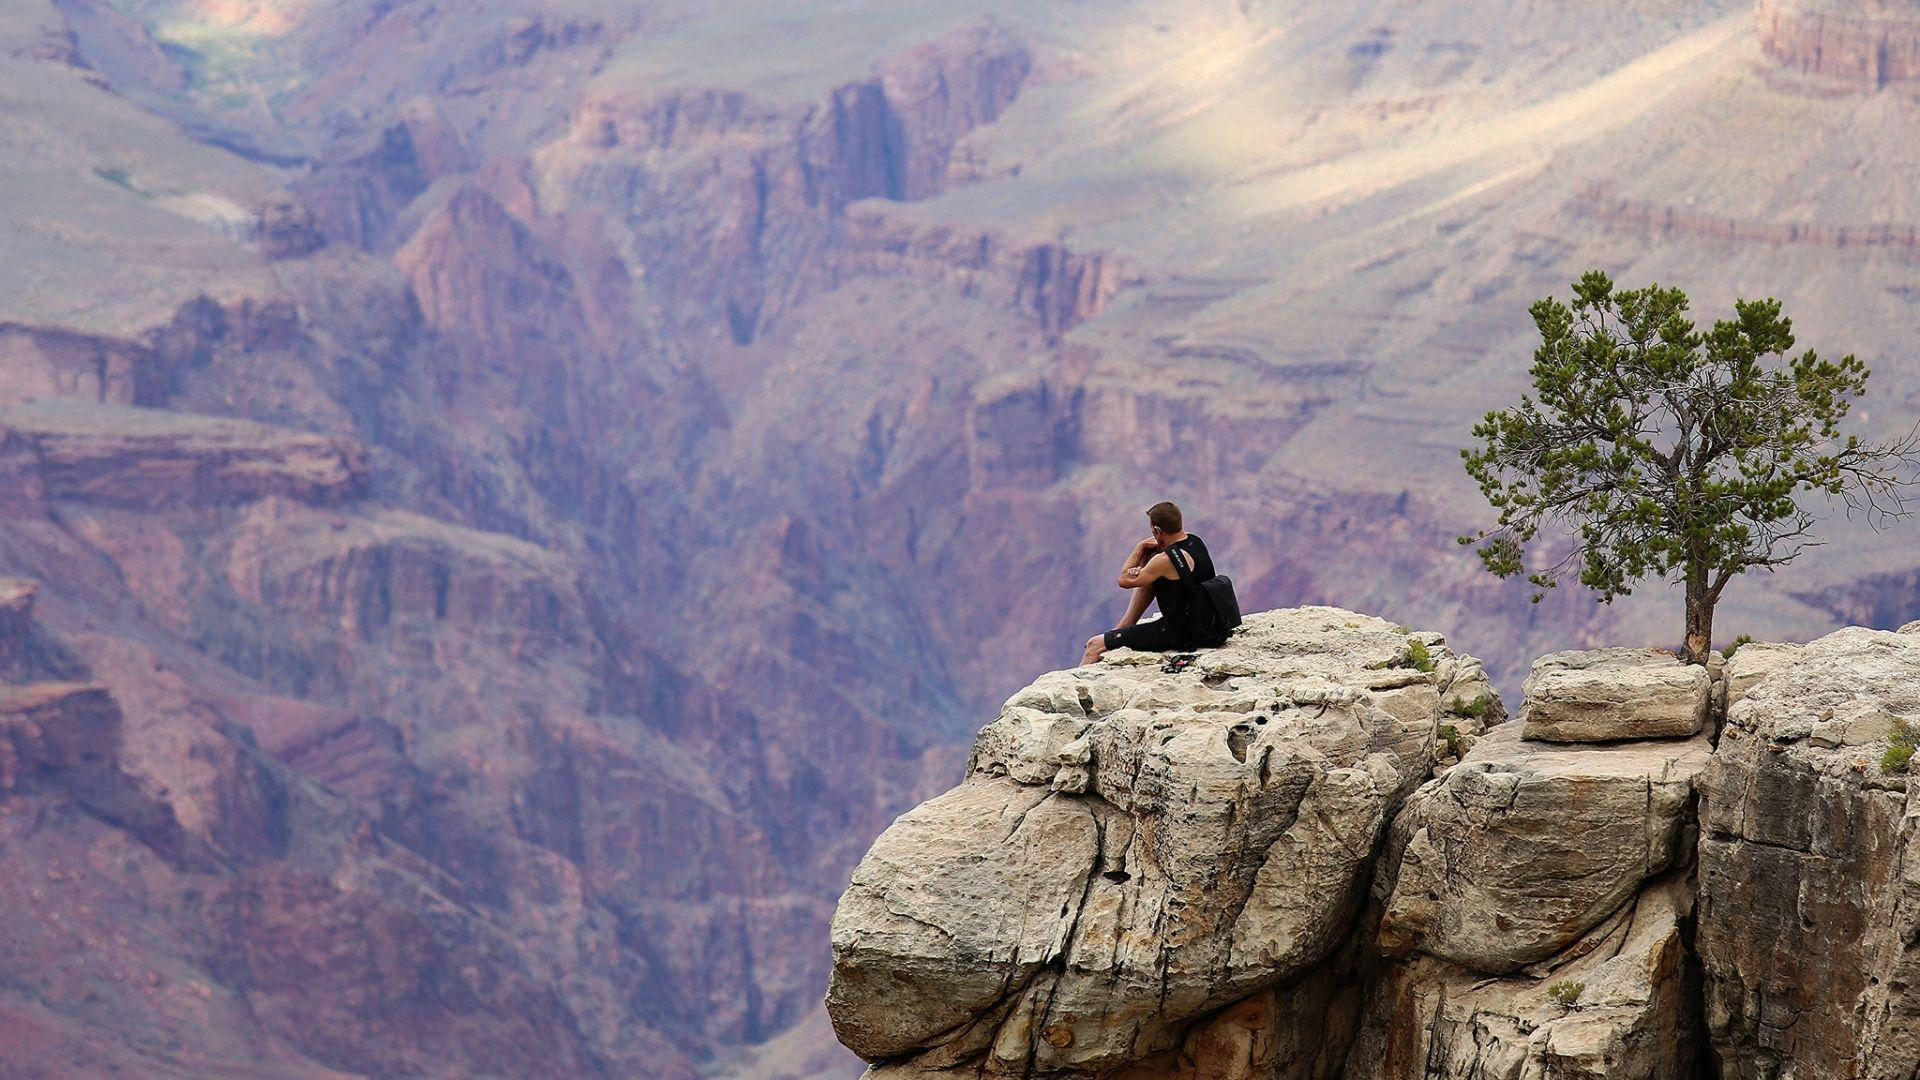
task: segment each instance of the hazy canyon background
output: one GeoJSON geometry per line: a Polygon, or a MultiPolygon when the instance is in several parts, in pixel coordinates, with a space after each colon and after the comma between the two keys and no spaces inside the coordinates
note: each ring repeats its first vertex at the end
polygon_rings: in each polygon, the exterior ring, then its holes
{"type": "MultiPolygon", "coordinates": [[[[1556,648],[1675,642],[1679,605],[1659,589],[1606,608],[1571,590],[1533,608],[1452,541],[1487,517],[1456,458],[1473,418],[1521,392],[1532,333],[1525,306],[1591,267],[1688,288],[1707,321],[1740,296],[1779,295],[1806,346],[1861,355],[1876,372],[1856,419],[1874,435],[1906,430],[1920,412],[1919,3],[1395,2],[425,2],[421,0],[10,0],[0,8],[0,507],[0,796],[0,1033],[15,1075],[854,1075],[821,1019],[829,915],[854,861],[896,812],[956,781],[970,733],[1004,699],[1119,614],[1111,573],[1157,498],[1179,500],[1250,608],[1327,602],[1446,632],[1512,689],[1531,657],[1556,648]]],[[[1832,521],[1828,545],[1779,575],[1737,583],[1717,620],[1721,633],[1801,640],[1847,622],[1892,627],[1920,616],[1920,533],[1832,521]]]]}

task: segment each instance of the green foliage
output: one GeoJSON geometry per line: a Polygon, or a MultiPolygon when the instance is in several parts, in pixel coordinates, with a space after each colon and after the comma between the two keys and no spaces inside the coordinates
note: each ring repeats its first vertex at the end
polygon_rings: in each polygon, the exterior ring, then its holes
{"type": "Polygon", "coordinates": [[[1571,1008],[1578,999],[1585,988],[1585,983],[1571,980],[1562,980],[1547,986],[1547,993],[1555,1001],[1564,1007],[1571,1008]]]}
{"type": "Polygon", "coordinates": [[[1889,744],[1881,759],[1881,772],[1889,774],[1905,773],[1909,771],[1911,760],[1920,746],[1920,742],[1910,724],[1904,717],[1895,717],[1892,722],[1889,738],[1889,744]]]}
{"type": "Polygon", "coordinates": [[[1730,644],[1723,651],[1723,659],[1731,659],[1742,645],[1753,643],[1756,639],[1750,634],[1741,634],[1734,638],[1730,644]]]}
{"type": "Polygon", "coordinates": [[[1444,742],[1448,755],[1455,758],[1462,757],[1461,749],[1458,739],[1458,729],[1453,725],[1444,724],[1437,726],[1436,731],[1439,738],[1444,742]]]}
{"type": "Polygon", "coordinates": [[[1394,658],[1375,662],[1365,665],[1365,670],[1383,670],[1391,668],[1412,668],[1422,672],[1433,672],[1436,666],[1425,643],[1417,639],[1409,638],[1406,649],[1394,658]]]}
{"type": "Polygon", "coordinates": [[[1498,514],[1495,526],[1459,540],[1475,545],[1486,568],[1501,578],[1522,575],[1535,586],[1534,602],[1570,573],[1606,601],[1628,594],[1640,579],[1678,574],[1686,587],[1689,637],[1710,631],[1712,609],[1729,579],[1749,569],[1784,565],[1812,543],[1813,518],[1798,500],[1816,492],[1877,517],[1905,515],[1903,474],[1920,464],[1920,437],[1872,446],[1840,431],[1852,401],[1864,392],[1869,371],[1855,356],[1824,360],[1811,350],[1789,357],[1795,338],[1777,300],[1736,301],[1735,315],[1702,332],[1686,315],[1690,302],[1681,290],[1657,286],[1620,291],[1606,274],[1594,269],[1574,284],[1571,305],[1547,296],[1530,308],[1540,339],[1530,371],[1534,392],[1512,409],[1488,413],[1472,430],[1479,445],[1461,451],[1466,468],[1498,514]],[[1546,522],[1570,531],[1575,542],[1557,562],[1529,561],[1526,550],[1546,522]]]}
{"type": "Polygon", "coordinates": [[[1409,638],[1407,658],[1404,666],[1408,666],[1422,672],[1431,672],[1435,670],[1435,664],[1425,643],[1416,638],[1409,638]]]}
{"type": "Polygon", "coordinates": [[[1495,696],[1490,691],[1483,691],[1470,701],[1455,697],[1447,704],[1446,711],[1453,714],[1473,719],[1482,719],[1489,715],[1496,700],[1495,696]]]}

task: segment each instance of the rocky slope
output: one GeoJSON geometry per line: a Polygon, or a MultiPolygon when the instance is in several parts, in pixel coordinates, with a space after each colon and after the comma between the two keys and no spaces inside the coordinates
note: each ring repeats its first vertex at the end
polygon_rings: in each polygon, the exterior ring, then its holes
{"type": "Polygon", "coordinates": [[[1801,647],[1759,646],[1695,670],[1642,650],[1555,654],[1536,663],[1521,717],[1505,723],[1476,663],[1429,635],[1335,608],[1259,613],[1222,649],[1202,652],[1187,670],[1123,649],[1091,667],[1052,673],[1015,695],[978,735],[965,783],[896,820],[861,862],[833,920],[835,968],[827,1005],[840,1037],[883,1077],[1177,1077],[1213,1080],[1780,1077],[1908,1078],[1920,1051],[1910,976],[1920,917],[1904,869],[1914,835],[1909,773],[1881,756],[1920,709],[1920,622],[1899,633],[1848,628],[1801,647]],[[1533,737],[1572,710],[1584,724],[1580,742],[1533,737]],[[1689,713],[1701,724],[1650,738],[1649,726],[1689,713]]]}
{"type": "MultiPolygon", "coordinates": [[[[24,0],[0,12],[0,572],[37,580],[41,635],[69,658],[44,679],[104,685],[122,716],[121,767],[170,808],[196,861],[178,890],[150,889],[144,861],[91,858],[70,899],[104,915],[71,938],[37,930],[5,970],[54,970],[75,942],[212,941],[142,963],[211,994],[190,1039],[177,1012],[91,1010],[112,970],[79,970],[59,996],[0,979],[0,1022],[49,1033],[35,1059],[57,1074],[92,1052],[135,1072],[200,1074],[263,1054],[286,1070],[386,1073],[510,1052],[467,1035],[477,1011],[507,1008],[530,1025],[512,1037],[586,1073],[849,1069],[829,1052],[740,1060],[815,1015],[830,973],[824,928],[851,866],[896,812],[948,786],[965,763],[967,724],[1115,614],[1106,570],[1156,499],[1180,499],[1255,606],[1336,600],[1500,645],[1492,676],[1515,685],[1530,654],[1608,641],[1656,645],[1671,634],[1659,597],[1602,608],[1570,595],[1528,612],[1450,542],[1481,516],[1453,457],[1471,419],[1518,392],[1529,302],[1591,266],[1688,285],[1708,313],[1740,291],[1781,293],[1809,344],[1862,354],[1875,369],[1868,430],[1892,430],[1920,398],[1909,349],[1913,164],[1892,7],[1737,3],[1349,4],[656,0],[209,4],[185,0],[24,0]],[[1798,71],[1856,16],[1891,50],[1870,70],[1798,71]]],[[[1731,593],[1723,625],[1806,638],[1847,619],[1906,620],[1919,579],[1909,543],[1837,524],[1828,558],[1784,570],[1775,589],[1731,593]]],[[[90,817],[0,854],[9,881],[140,836],[90,817]]]]}

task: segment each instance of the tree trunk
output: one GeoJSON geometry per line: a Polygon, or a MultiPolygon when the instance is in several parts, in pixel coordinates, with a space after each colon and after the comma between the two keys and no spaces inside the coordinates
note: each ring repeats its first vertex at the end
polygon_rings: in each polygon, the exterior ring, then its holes
{"type": "Polygon", "coordinates": [[[1681,658],[1689,663],[1705,664],[1711,648],[1713,610],[1717,598],[1710,594],[1705,566],[1689,567],[1685,584],[1685,642],[1681,658]]]}

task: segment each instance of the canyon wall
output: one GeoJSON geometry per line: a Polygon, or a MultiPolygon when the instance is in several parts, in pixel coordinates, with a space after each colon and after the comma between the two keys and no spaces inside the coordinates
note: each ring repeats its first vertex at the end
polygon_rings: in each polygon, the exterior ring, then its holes
{"type": "Polygon", "coordinates": [[[1920,6],[1904,0],[1835,3],[1803,0],[1760,0],[1755,15],[1759,43],[1766,60],[1799,74],[1813,76],[1837,86],[1852,89],[1875,89],[1892,84],[1911,84],[1920,80],[1920,6]]]}
{"type": "MultiPolygon", "coordinates": [[[[1473,418],[1518,393],[1527,304],[1599,261],[1645,278],[1800,290],[1785,297],[1811,339],[1875,363],[1875,417],[1889,425],[1916,393],[1903,362],[1912,288],[1905,121],[1889,95],[1777,96],[1752,78],[1752,41],[1702,42],[1728,5],[1647,0],[1625,19],[1591,5],[23,2],[0,14],[0,574],[35,582],[32,631],[6,629],[0,674],[21,700],[9,726],[8,910],[23,913],[0,979],[0,1025],[36,1070],[284,1074],[844,1075],[821,1001],[833,906],[866,846],[899,812],[949,787],[966,765],[973,722],[1118,615],[1110,564],[1135,539],[1141,508],[1166,497],[1186,506],[1252,607],[1334,601],[1498,645],[1489,677],[1518,684],[1525,658],[1550,647],[1659,642],[1672,627],[1632,601],[1526,606],[1452,542],[1486,510],[1456,466],[1473,418]],[[1755,149],[1790,139],[1820,183],[1755,149]]],[[[1302,931],[1286,962],[1317,991],[1296,999],[1241,960],[1173,949],[1182,1018],[1141,1027],[1156,1053],[1241,1045],[1257,1030],[1276,1061],[1332,1044],[1330,1032],[1402,1036],[1326,925],[1302,931]]],[[[1910,618],[1916,583],[1910,551],[1843,536],[1725,623],[1764,636],[1910,618]]],[[[1350,839],[1395,844],[1398,808],[1427,755],[1419,678],[1392,709],[1325,704],[1321,752],[1352,784],[1322,795],[1366,813],[1350,839]]],[[[1468,954],[1411,891],[1395,900],[1400,982],[1431,1013],[1458,1017],[1468,954]]],[[[1608,940],[1651,964],[1669,956],[1684,871],[1668,806],[1636,820],[1665,867],[1633,894],[1648,915],[1608,940]]],[[[1235,851],[1212,868],[1277,918],[1244,860],[1285,843],[1340,864],[1352,851],[1291,825],[1270,835],[1187,808],[1235,851]]],[[[1123,1051],[1070,1023],[1078,1050],[1008,1035],[1007,1058],[1117,1061],[1123,1051]]],[[[1026,960],[1025,1014],[1091,991],[1078,975],[1026,960]]],[[[1175,912],[1194,881],[1098,879],[1175,912]]],[[[1132,987],[1166,951],[1129,944],[1098,975],[1132,987]]],[[[1232,781],[1215,762],[1169,764],[1153,783],[1232,781]]],[[[1234,737],[1254,768],[1276,742],[1261,724],[1234,737]]],[[[1387,898],[1324,897],[1329,926],[1387,898]]],[[[1553,1002],[1489,1005],[1474,1015],[1533,1018],[1553,1002]]],[[[1084,816],[1118,844],[1131,810],[1084,816]]],[[[1622,989],[1617,1006],[1664,1009],[1653,990],[1622,989]]],[[[0,629],[27,625],[23,601],[0,600],[0,629]]],[[[1125,791],[1143,807],[1177,803],[1172,790],[1125,791]]],[[[1427,834],[1468,828],[1431,807],[1427,834]]],[[[1610,792],[1648,761],[1602,771],[1610,792]]]]}

